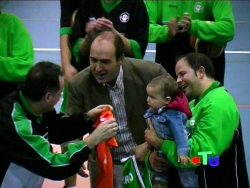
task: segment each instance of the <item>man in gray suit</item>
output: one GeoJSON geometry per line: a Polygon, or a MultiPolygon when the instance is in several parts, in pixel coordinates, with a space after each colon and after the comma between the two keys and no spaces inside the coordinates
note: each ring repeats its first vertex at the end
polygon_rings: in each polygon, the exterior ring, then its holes
{"type": "MultiPolygon", "coordinates": [[[[82,71],[72,78],[68,84],[68,101],[66,110],[66,114],[69,115],[78,112],[85,112],[100,104],[111,104],[114,109],[114,113],[118,126],[118,132],[116,137],[119,147],[111,150],[114,166],[114,188],[122,188],[123,177],[122,174],[122,166],[119,160],[134,153],[138,163],[143,162],[148,149],[144,139],[144,132],[147,126],[142,114],[148,109],[147,100],[146,85],[154,78],[167,72],[162,67],[162,66],[153,62],[128,58],[124,58],[124,43],[120,37],[109,31],[104,31],[94,39],[91,45],[90,54],[90,66],[82,71]]],[[[96,175],[97,163],[89,162],[90,175],[92,187],[96,175]]]]}

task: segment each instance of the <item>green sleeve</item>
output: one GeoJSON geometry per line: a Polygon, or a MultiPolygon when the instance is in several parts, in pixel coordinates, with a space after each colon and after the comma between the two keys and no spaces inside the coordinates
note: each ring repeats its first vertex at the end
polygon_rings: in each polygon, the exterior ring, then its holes
{"type": "MultiPolygon", "coordinates": [[[[82,140],[75,143],[70,143],[67,147],[67,152],[63,153],[58,153],[50,151],[52,149],[50,144],[45,137],[38,134],[34,133],[32,121],[26,117],[28,113],[23,108],[20,103],[15,103],[14,108],[12,112],[12,121],[13,122],[9,123],[14,125],[10,127],[8,134],[13,136],[10,142],[10,136],[1,134],[2,141],[4,141],[9,144],[0,149],[2,151],[7,150],[9,156],[16,156],[11,158],[12,162],[16,163],[41,176],[54,180],[61,180],[73,175],[78,171],[81,166],[88,158],[91,153],[91,151],[82,140]]],[[[37,121],[41,121],[38,118],[37,121]]],[[[45,126],[42,123],[41,126],[45,126]]]]}
{"type": "Polygon", "coordinates": [[[158,18],[161,18],[162,10],[161,10],[163,5],[161,4],[164,2],[160,1],[144,1],[148,12],[149,18],[149,24],[150,22],[149,29],[149,33],[148,42],[157,43],[161,43],[166,42],[169,40],[170,40],[167,35],[168,31],[168,27],[166,25],[162,25],[164,26],[158,24],[157,21],[159,21],[158,18]]]}
{"type": "Polygon", "coordinates": [[[143,54],[142,56],[140,45],[134,40],[130,40],[129,39],[130,43],[134,56],[134,58],[143,59],[143,54]]]}
{"type": "Polygon", "coordinates": [[[60,28],[60,36],[65,34],[70,35],[71,35],[72,29],[69,27],[64,27],[60,28]]]}
{"type": "MultiPolygon", "coordinates": [[[[0,37],[4,37],[1,40],[2,44],[3,44],[0,48],[0,80],[9,82],[19,82],[24,80],[28,72],[32,66],[34,62],[34,53],[32,40],[27,30],[24,25],[18,17],[14,16],[11,20],[12,24],[8,23],[7,25],[12,27],[6,29],[3,25],[3,28],[1,25],[6,23],[0,23],[0,28],[2,27],[4,32],[0,31],[0,37]]],[[[10,18],[9,21],[10,23],[10,18]]]]}
{"type": "MultiPolygon", "coordinates": [[[[19,103],[15,103],[15,108],[13,109],[12,118],[17,133],[22,140],[24,140],[27,145],[23,145],[23,143],[16,143],[17,145],[20,144],[20,148],[22,148],[31,147],[33,151],[30,154],[31,157],[33,153],[38,153],[38,158],[42,158],[39,160],[44,160],[49,162],[49,165],[54,167],[58,166],[58,167],[69,164],[70,162],[70,158],[75,152],[80,150],[86,147],[87,146],[83,143],[85,142],[80,141],[76,143],[68,145],[68,152],[65,154],[56,153],[52,153],[50,150],[50,143],[46,140],[45,140],[43,136],[37,135],[36,136],[33,132],[31,120],[26,117],[26,114],[22,107],[19,103]]],[[[25,155],[24,153],[21,154],[25,155]]]]}
{"type": "MultiPolygon", "coordinates": [[[[198,152],[204,152],[211,151],[213,156],[219,156],[229,147],[233,137],[234,131],[237,127],[239,123],[239,115],[237,107],[234,101],[231,96],[220,95],[219,93],[216,93],[212,99],[204,101],[202,105],[195,107],[194,112],[192,109],[193,117],[195,120],[195,126],[192,132],[192,136],[189,140],[190,147],[189,158],[196,157],[201,157],[202,163],[202,157],[198,155],[198,152]]],[[[180,167],[186,167],[177,163],[177,158],[176,145],[174,141],[164,140],[161,149],[167,156],[167,157],[175,166],[180,167]]],[[[190,162],[187,167],[198,166],[194,165],[190,162]]]]}
{"type": "Polygon", "coordinates": [[[194,20],[192,20],[191,29],[190,28],[190,33],[194,34],[196,37],[201,39],[207,41],[213,42],[221,46],[225,46],[225,44],[233,39],[235,32],[235,23],[231,3],[228,1],[214,1],[211,5],[212,12],[214,17],[214,22],[210,23],[206,23],[206,21],[194,20]]]}

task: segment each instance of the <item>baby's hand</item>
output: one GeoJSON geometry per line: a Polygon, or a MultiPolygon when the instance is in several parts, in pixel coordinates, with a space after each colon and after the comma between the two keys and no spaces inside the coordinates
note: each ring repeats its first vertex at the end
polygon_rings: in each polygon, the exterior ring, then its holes
{"type": "Polygon", "coordinates": [[[188,160],[189,162],[188,156],[183,156],[185,155],[181,156],[178,156],[178,162],[179,162],[184,165],[187,166],[188,160]]]}

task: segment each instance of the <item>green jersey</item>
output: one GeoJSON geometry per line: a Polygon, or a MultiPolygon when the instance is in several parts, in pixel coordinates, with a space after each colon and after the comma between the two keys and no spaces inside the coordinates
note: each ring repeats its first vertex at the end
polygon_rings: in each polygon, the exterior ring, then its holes
{"type": "Polygon", "coordinates": [[[232,40],[235,32],[234,16],[233,16],[231,3],[227,0],[223,1],[169,1],[155,0],[153,1],[145,1],[146,6],[148,11],[150,21],[149,36],[149,42],[160,43],[167,42],[169,39],[167,35],[168,31],[168,27],[166,25],[170,20],[179,16],[181,21],[183,14],[187,12],[191,18],[191,27],[189,32],[198,38],[202,40],[212,42],[217,44],[223,47],[227,42],[232,40]],[[207,21],[213,21],[212,23],[208,23],[207,21]]]}

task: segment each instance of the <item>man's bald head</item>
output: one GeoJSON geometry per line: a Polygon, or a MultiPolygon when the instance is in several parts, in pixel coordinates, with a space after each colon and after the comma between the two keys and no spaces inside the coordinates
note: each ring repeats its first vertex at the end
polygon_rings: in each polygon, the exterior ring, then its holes
{"type": "Polygon", "coordinates": [[[122,55],[123,57],[124,51],[124,44],[121,37],[117,35],[110,31],[104,31],[97,35],[96,37],[93,41],[91,45],[91,48],[96,45],[106,43],[110,43],[111,41],[115,48],[115,54],[117,61],[122,55]]]}

